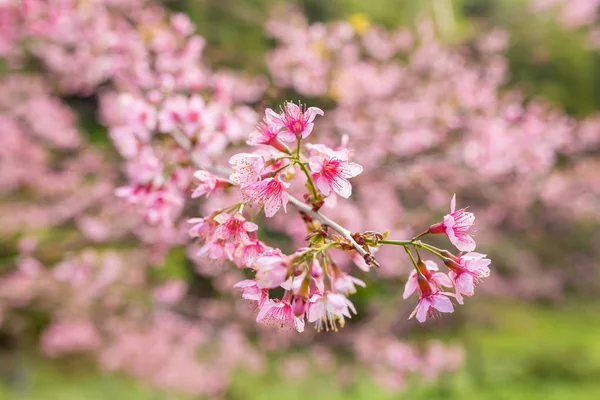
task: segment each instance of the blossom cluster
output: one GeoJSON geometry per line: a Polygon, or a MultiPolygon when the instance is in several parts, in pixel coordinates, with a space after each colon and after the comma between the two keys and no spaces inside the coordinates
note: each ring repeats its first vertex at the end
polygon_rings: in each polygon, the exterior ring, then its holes
{"type": "Polygon", "coordinates": [[[422,234],[409,241],[386,240],[387,234],[372,232],[348,234],[345,228],[331,226],[318,210],[335,196],[349,198],[352,192],[350,180],[364,171],[362,166],[350,160],[347,147],[332,149],[322,144],[304,143],[313,130],[315,117],[324,114],[321,109],[286,102],[279,113],[267,108],[263,120],[249,136],[248,145],[260,147],[252,153],[237,153],[229,161],[232,171],[228,178],[220,178],[204,168],[194,174],[198,184],[191,197],[206,195],[232,187],[237,188],[241,200],[229,206],[220,206],[206,217],[190,219],[190,235],[204,243],[197,255],[233,261],[238,267],[254,270],[254,278],[240,281],[234,286],[242,290],[242,296],[258,310],[257,322],[277,325],[303,332],[306,321],[314,323],[317,330],[335,330],[358,312],[347,296],[356,292],[358,286],[366,286],[363,281],[343,271],[329,254],[332,249],[355,251],[362,249],[363,264],[377,265],[369,247],[377,247],[384,244],[404,246],[415,267],[406,284],[405,298],[418,289],[419,301],[413,313],[421,323],[437,312],[453,312],[451,297],[463,304],[463,295],[473,296],[475,285],[488,276],[490,260],[485,255],[473,252],[476,245],[470,231],[476,217],[464,209],[456,209],[456,198],[452,197],[450,214],[422,234]],[[246,219],[244,211],[252,207],[262,209],[267,218],[273,217],[281,208],[285,211],[290,198],[291,187],[297,176],[303,177],[307,191],[301,206],[309,206],[310,213],[303,215],[307,231],[308,246],[304,246],[289,255],[262,242],[257,235],[259,225],[246,219]],[[459,250],[468,252],[455,255],[417,240],[424,235],[444,233],[459,250]],[[449,276],[441,272],[433,261],[423,262],[418,249],[429,252],[441,258],[448,268],[449,276]],[[282,297],[273,297],[271,289],[284,289],[282,297]],[[455,294],[444,291],[443,287],[455,287],[455,294]],[[410,247],[417,253],[418,261],[413,258],[410,247]],[[285,143],[295,143],[291,148],[285,143]]]}

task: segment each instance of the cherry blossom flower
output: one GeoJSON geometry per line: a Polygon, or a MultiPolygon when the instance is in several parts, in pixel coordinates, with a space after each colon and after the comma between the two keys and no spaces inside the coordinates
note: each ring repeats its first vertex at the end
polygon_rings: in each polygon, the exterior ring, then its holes
{"type": "Polygon", "coordinates": [[[261,240],[255,239],[250,238],[249,240],[245,240],[239,243],[235,250],[233,254],[233,260],[235,264],[239,267],[249,267],[255,263],[256,259],[268,249],[269,249],[261,240]]]}
{"type": "MultiPolygon", "coordinates": [[[[435,261],[427,260],[422,263],[418,263],[420,272],[425,278],[438,287],[452,287],[453,285],[449,277],[445,273],[439,272],[439,269],[435,261]]],[[[410,274],[408,279],[405,285],[405,289],[403,294],[403,298],[406,299],[419,287],[419,280],[417,271],[413,269],[410,274]]]]}
{"type": "Polygon", "coordinates": [[[197,237],[201,239],[205,240],[211,236],[214,232],[218,224],[211,218],[192,218],[187,220],[187,222],[194,225],[187,231],[191,237],[197,237]]]}
{"type": "Polygon", "coordinates": [[[323,116],[324,112],[320,108],[312,107],[305,109],[300,105],[289,102],[287,102],[281,114],[276,113],[270,109],[266,110],[267,115],[277,127],[282,129],[278,135],[281,140],[288,142],[292,142],[299,139],[303,139],[310,135],[314,127],[313,121],[317,115],[323,116]]]}
{"type": "Polygon", "coordinates": [[[229,177],[232,182],[243,188],[248,185],[259,180],[264,167],[264,160],[262,156],[256,154],[244,153],[239,153],[230,158],[229,163],[233,170],[229,177]]]}
{"type": "Polygon", "coordinates": [[[463,209],[455,210],[456,206],[456,195],[454,195],[451,201],[451,213],[445,216],[442,222],[433,225],[429,228],[429,232],[434,234],[445,233],[448,237],[451,243],[457,247],[461,251],[469,252],[474,250],[476,246],[475,241],[471,235],[472,231],[470,229],[474,223],[475,219],[475,215],[463,209]]]}
{"type": "Polygon", "coordinates": [[[279,299],[273,300],[270,299],[265,302],[261,308],[257,316],[256,321],[260,323],[271,324],[276,324],[283,328],[295,329],[299,332],[303,332],[305,324],[304,319],[296,316],[292,306],[284,297],[284,301],[279,299]]]}
{"type": "Polygon", "coordinates": [[[249,240],[248,233],[258,231],[258,226],[254,223],[246,220],[241,213],[238,212],[232,215],[224,212],[217,215],[214,219],[219,225],[215,230],[213,236],[216,239],[220,239],[227,243],[231,243],[237,246],[242,241],[249,240]]]}
{"type": "Polygon", "coordinates": [[[290,261],[288,257],[284,255],[278,250],[274,250],[268,252],[257,258],[252,266],[256,271],[256,277],[257,285],[262,288],[272,289],[280,286],[288,279],[290,268],[290,261]]]}
{"type": "Polygon", "coordinates": [[[285,212],[288,201],[288,195],[286,191],[290,184],[281,180],[278,176],[271,178],[267,178],[261,181],[255,182],[248,185],[243,188],[243,193],[247,198],[254,203],[259,204],[264,206],[264,210],[266,217],[271,217],[283,206],[285,212]]]}
{"type": "Polygon", "coordinates": [[[436,315],[436,311],[442,313],[450,313],[454,311],[453,305],[447,296],[453,296],[453,294],[439,291],[439,288],[433,279],[425,277],[425,276],[419,273],[417,275],[419,294],[419,300],[416,307],[409,317],[409,319],[416,315],[417,320],[422,323],[426,320],[428,316],[434,317],[436,315]]]}
{"type": "Polygon", "coordinates": [[[356,315],[356,310],[353,304],[344,295],[335,293],[327,293],[324,295],[316,294],[312,295],[309,301],[309,305],[307,315],[308,322],[316,322],[315,326],[318,331],[325,330],[332,330],[337,331],[337,324],[343,327],[345,323],[345,318],[351,318],[350,310],[356,315]]]}
{"type": "Polygon", "coordinates": [[[490,270],[489,266],[492,260],[486,258],[485,254],[472,252],[464,254],[460,254],[452,259],[444,260],[449,269],[449,274],[450,278],[454,283],[456,290],[456,298],[459,303],[463,305],[463,300],[462,295],[473,296],[475,288],[482,280],[490,275],[490,270]]]}
{"type": "Polygon", "coordinates": [[[199,184],[193,192],[191,196],[192,198],[196,198],[206,194],[207,197],[217,189],[220,188],[225,188],[231,184],[228,180],[220,178],[216,176],[210,172],[202,170],[199,170],[194,173],[193,177],[200,182],[199,184]]]}
{"type": "Polygon", "coordinates": [[[268,289],[264,289],[259,287],[256,281],[251,279],[247,279],[237,283],[232,287],[242,289],[242,298],[248,300],[258,307],[258,308],[262,308],[265,303],[269,298],[268,289]]]}
{"type": "Polygon", "coordinates": [[[324,155],[312,156],[309,160],[309,165],[314,179],[318,188],[325,196],[329,196],[332,190],[344,198],[349,198],[352,192],[352,187],[348,179],[358,175],[364,170],[359,164],[348,161],[348,149],[343,149],[338,151],[332,152],[330,156],[324,155]]]}
{"type": "Polygon", "coordinates": [[[344,274],[338,277],[334,281],[334,287],[337,292],[347,295],[356,293],[356,285],[362,287],[366,287],[366,283],[361,280],[348,274],[344,274]]]}
{"type": "Polygon", "coordinates": [[[278,136],[281,131],[281,126],[274,121],[273,115],[267,113],[262,122],[251,132],[247,141],[247,144],[251,146],[262,145],[269,145],[280,151],[284,152],[288,151],[286,147],[279,139],[278,136]]]}

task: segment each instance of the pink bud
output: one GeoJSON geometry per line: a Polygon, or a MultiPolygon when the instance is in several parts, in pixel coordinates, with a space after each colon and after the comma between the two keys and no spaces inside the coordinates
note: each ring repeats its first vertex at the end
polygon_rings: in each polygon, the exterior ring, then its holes
{"type": "Polygon", "coordinates": [[[307,309],[308,303],[307,299],[299,296],[294,296],[291,303],[293,312],[295,316],[299,317],[303,315],[306,311],[307,309]]]}

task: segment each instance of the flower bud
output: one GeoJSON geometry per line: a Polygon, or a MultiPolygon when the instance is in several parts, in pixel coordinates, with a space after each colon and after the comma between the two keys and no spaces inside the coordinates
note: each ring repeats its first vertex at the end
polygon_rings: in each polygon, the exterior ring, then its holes
{"type": "Polygon", "coordinates": [[[323,276],[324,271],[319,261],[315,258],[314,258],[311,266],[310,273],[311,277],[318,279],[323,276]]]}
{"type": "Polygon", "coordinates": [[[291,303],[292,309],[293,312],[295,316],[299,317],[303,315],[306,311],[308,306],[308,301],[306,298],[299,296],[294,296],[291,303]]]}

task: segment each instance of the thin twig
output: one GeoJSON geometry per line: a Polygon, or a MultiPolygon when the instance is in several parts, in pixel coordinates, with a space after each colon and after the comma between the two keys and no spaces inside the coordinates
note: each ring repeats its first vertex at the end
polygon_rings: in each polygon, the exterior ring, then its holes
{"type": "MultiPolygon", "coordinates": [[[[346,229],[336,222],[330,219],[318,211],[316,211],[309,205],[288,193],[289,202],[293,204],[296,208],[334,230],[350,243],[356,251],[365,261],[369,265],[379,267],[379,265],[371,254],[356,242],[352,236],[352,232],[346,229]]],[[[179,131],[174,131],[172,136],[182,149],[188,152],[191,160],[196,167],[202,169],[221,175],[229,175],[230,172],[225,168],[204,165],[200,159],[194,154],[191,142],[184,134],[179,131]]]]}

